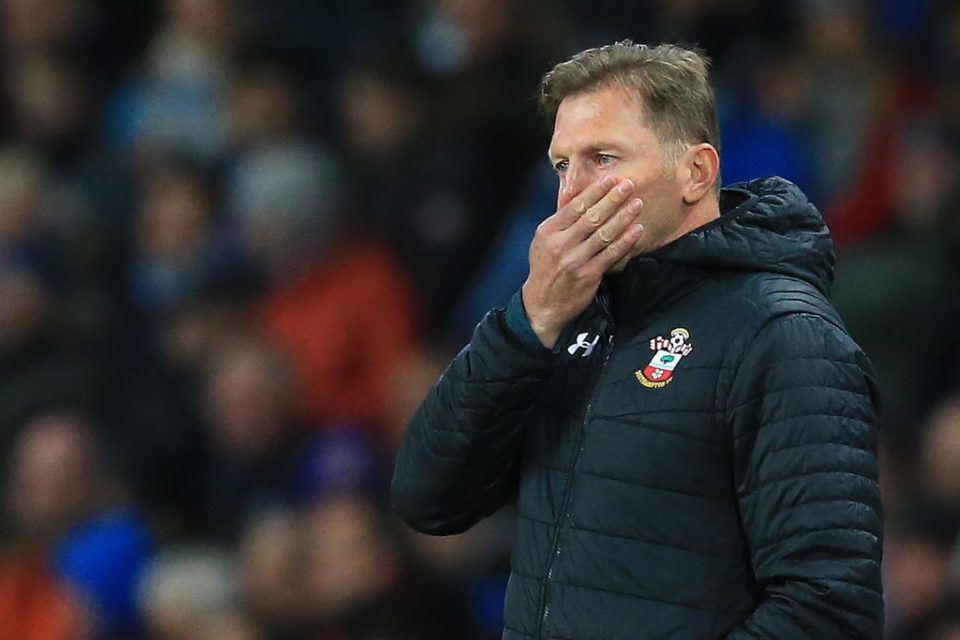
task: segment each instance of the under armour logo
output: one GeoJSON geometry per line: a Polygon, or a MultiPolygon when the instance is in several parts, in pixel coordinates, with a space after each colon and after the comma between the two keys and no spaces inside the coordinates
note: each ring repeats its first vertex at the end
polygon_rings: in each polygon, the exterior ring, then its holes
{"type": "Polygon", "coordinates": [[[586,357],[590,356],[598,343],[600,338],[599,334],[595,336],[591,343],[588,339],[588,333],[585,332],[578,335],[575,342],[568,346],[567,350],[570,355],[575,355],[579,349],[583,349],[582,357],[586,357]]]}

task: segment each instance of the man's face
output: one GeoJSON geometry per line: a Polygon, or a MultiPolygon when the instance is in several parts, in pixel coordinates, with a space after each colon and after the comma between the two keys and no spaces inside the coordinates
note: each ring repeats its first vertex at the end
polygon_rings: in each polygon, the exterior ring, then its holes
{"type": "Polygon", "coordinates": [[[615,85],[566,97],[559,106],[548,156],[559,175],[558,208],[566,204],[589,185],[607,175],[631,180],[635,186],[634,196],[642,198],[644,206],[639,219],[644,226],[645,233],[632,252],[615,266],[614,271],[620,271],[631,257],[661,247],[678,236],[685,213],[675,162],[671,159],[654,131],[648,124],[639,98],[631,96],[627,89],[615,85]]]}

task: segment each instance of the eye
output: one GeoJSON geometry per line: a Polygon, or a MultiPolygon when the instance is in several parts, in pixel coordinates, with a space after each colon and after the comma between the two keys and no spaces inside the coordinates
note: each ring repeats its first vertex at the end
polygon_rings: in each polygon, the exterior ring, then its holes
{"type": "Polygon", "coordinates": [[[567,170],[569,163],[567,160],[559,160],[553,163],[554,171],[559,174],[564,172],[567,170]]]}
{"type": "Polygon", "coordinates": [[[606,166],[611,164],[617,159],[616,156],[610,154],[600,153],[597,157],[598,164],[601,166],[606,166]]]}

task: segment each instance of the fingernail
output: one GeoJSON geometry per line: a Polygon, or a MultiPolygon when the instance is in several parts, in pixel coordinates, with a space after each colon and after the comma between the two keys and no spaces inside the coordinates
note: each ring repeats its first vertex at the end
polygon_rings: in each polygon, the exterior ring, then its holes
{"type": "Polygon", "coordinates": [[[642,233],[644,229],[643,225],[639,223],[633,225],[636,233],[642,233]]]}
{"type": "Polygon", "coordinates": [[[600,182],[600,187],[604,189],[608,189],[612,187],[614,182],[613,178],[609,176],[603,178],[600,182]]]}
{"type": "Polygon", "coordinates": [[[629,180],[624,180],[617,188],[620,193],[625,195],[631,192],[633,188],[633,183],[629,180]]]}
{"type": "Polygon", "coordinates": [[[634,198],[629,204],[629,211],[632,213],[636,213],[640,211],[643,205],[642,199],[638,198],[634,198]]]}

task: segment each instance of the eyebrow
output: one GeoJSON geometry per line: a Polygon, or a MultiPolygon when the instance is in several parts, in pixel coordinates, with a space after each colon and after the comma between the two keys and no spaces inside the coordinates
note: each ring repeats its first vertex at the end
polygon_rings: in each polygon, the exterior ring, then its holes
{"type": "MultiPolygon", "coordinates": [[[[600,141],[590,144],[586,149],[586,153],[593,154],[604,151],[622,151],[623,149],[622,145],[611,141],[600,141]]],[[[552,163],[555,156],[552,154],[550,148],[547,151],[547,158],[552,163]]],[[[556,157],[565,157],[558,154],[556,157]]]]}

